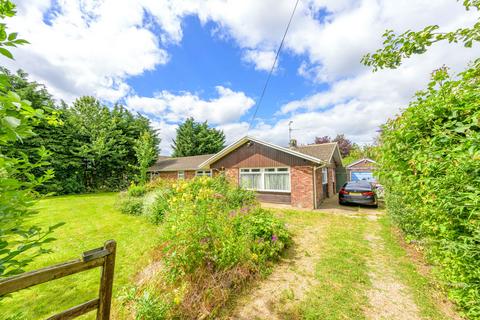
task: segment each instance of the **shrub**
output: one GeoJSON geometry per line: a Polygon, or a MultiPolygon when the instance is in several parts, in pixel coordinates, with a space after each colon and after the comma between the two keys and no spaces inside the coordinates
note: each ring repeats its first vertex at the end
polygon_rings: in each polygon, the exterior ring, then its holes
{"type": "Polygon", "coordinates": [[[133,197],[141,197],[145,195],[147,191],[146,187],[142,185],[139,185],[131,184],[127,191],[128,196],[133,197]]]}
{"type": "Polygon", "coordinates": [[[127,196],[123,195],[120,199],[118,205],[120,211],[125,214],[136,215],[141,215],[143,211],[143,199],[138,197],[132,197],[127,195],[127,196]]]}
{"type": "Polygon", "coordinates": [[[146,195],[154,200],[145,201],[145,212],[152,221],[158,222],[163,219],[161,240],[162,250],[163,281],[157,281],[165,286],[157,290],[163,293],[162,300],[174,299],[166,293],[176,292],[173,311],[178,318],[190,318],[213,317],[220,307],[224,305],[232,293],[250,279],[269,268],[272,261],[278,258],[283,250],[290,242],[290,236],[283,223],[270,212],[259,207],[253,192],[230,185],[225,178],[200,177],[187,181],[179,181],[171,185],[164,186],[146,195]]]}
{"type": "Polygon", "coordinates": [[[413,239],[422,244],[430,261],[436,265],[435,272],[446,286],[449,296],[461,306],[470,318],[480,318],[480,135],[480,59],[471,68],[461,74],[458,79],[452,79],[444,68],[434,73],[432,81],[426,91],[417,93],[417,98],[399,117],[388,122],[383,128],[381,138],[379,169],[380,180],[385,187],[385,197],[387,210],[407,235],[408,239],[413,239]]]}

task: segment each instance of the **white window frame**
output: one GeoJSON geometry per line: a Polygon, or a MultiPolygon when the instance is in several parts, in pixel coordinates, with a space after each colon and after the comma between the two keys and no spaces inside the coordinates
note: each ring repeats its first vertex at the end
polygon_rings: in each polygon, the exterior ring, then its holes
{"type": "Polygon", "coordinates": [[[325,167],[323,167],[322,170],[322,184],[328,184],[328,169],[325,167]]]}
{"type": "Polygon", "coordinates": [[[212,171],[210,170],[197,170],[195,174],[195,176],[206,176],[211,177],[212,175],[212,171]]]}
{"type": "Polygon", "coordinates": [[[177,178],[181,180],[184,180],[185,178],[185,171],[183,170],[179,170],[177,173],[177,178]]]}
{"type": "Polygon", "coordinates": [[[284,193],[291,192],[291,171],[289,167],[278,167],[252,168],[239,168],[239,184],[241,187],[241,178],[242,174],[248,174],[257,173],[261,176],[260,181],[260,188],[257,189],[253,188],[244,188],[246,189],[256,191],[260,191],[273,192],[284,193]],[[288,173],[288,178],[289,184],[288,182],[289,187],[288,190],[283,190],[265,189],[265,173],[270,174],[283,174],[288,173]],[[257,172],[252,172],[252,170],[260,170],[257,172]],[[275,171],[268,171],[273,169],[275,171]],[[279,171],[279,169],[282,170],[284,171],[279,171]]]}

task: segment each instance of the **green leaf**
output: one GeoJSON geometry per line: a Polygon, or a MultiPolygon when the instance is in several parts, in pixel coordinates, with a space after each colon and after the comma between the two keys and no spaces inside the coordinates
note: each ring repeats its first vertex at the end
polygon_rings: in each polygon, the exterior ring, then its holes
{"type": "Polygon", "coordinates": [[[9,34],[8,39],[10,41],[12,41],[16,39],[18,34],[17,32],[12,32],[14,33],[9,34]]]}
{"type": "Polygon", "coordinates": [[[12,54],[11,53],[11,52],[4,48],[0,48],[0,54],[1,54],[7,57],[7,58],[14,59],[12,54]]]}
{"type": "Polygon", "coordinates": [[[6,122],[9,127],[14,128],[18,127],[19,126],[21,122],[20,119],[16,118],[12,116],[8,116],[4,117],[4,119],[5,123],[6,122]]]}

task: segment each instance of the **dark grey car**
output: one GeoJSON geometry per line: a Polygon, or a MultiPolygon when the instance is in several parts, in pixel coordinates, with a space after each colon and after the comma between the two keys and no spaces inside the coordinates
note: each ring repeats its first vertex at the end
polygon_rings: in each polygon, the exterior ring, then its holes
{"type": "Polygon", "coordinates": [[[377,199],[375,191],[375,187],[370,182],[364,181],[354,181],[345,183],[339,192],[339,204],[354,204],[367,205],[376,207],[378,206],[377,199]]]}

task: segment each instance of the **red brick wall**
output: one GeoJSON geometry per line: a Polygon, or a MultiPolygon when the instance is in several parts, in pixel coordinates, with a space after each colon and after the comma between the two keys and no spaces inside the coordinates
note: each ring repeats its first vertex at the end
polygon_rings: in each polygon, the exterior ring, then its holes
{"type": "Polygon", "coordinates": [[[292,166],[291,169],[291,205],[295,207],[313,209],[313,205],[314,201],[313,196],[313,171],[311,166],[292,166]]]}
{"type": "Polygon", "coordinates": [[[239,181],[239,169],[237,168],[226,168],[225,171],[225,175],[228,180],[232,183],[236,185],[238,185],[239,181]]]}
{"type": "Polygon", "coordinates": [[[157,172],[154,174],[156,178],[157,177],[164,179],[177,179],[177,173],[176,171],[172,171],[170,172],[157,172]]]}
{"type": "MultiPolygon", "coordinates": [[[[176,171],[170,171],[166,172],[155,172],[153,175],[153,177],[157,178],[168,179],[177,179],[178,177],[178,172],[176,171]]],[[[195,171],[185,171],[185,179],[191,179],[195,177],[195,171]]]]}
{"type": "Polygon", "coordinates": [[[185,171],[185,179],[191,179],[195,177],[196,171],[185,171]]]}

